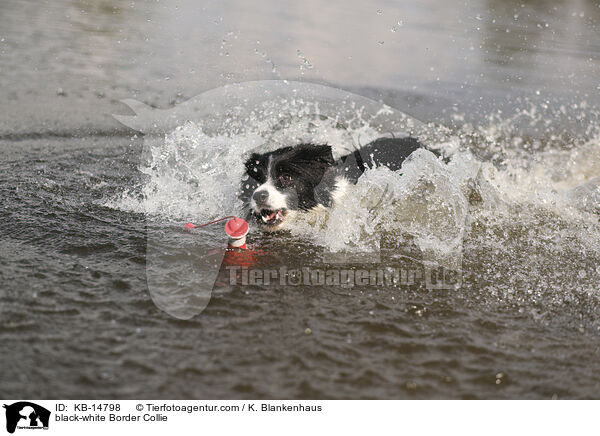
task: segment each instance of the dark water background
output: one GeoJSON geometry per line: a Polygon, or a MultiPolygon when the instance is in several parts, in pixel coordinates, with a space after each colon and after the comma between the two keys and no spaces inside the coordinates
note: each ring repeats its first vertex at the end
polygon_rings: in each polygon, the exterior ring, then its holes
{"type": "MultiPolygon", "coordinates": [[[[142,140],[110,115],[130,113],[118,100],[132,98],[163,108],[230,82],[265,79],[294,79],[328,84],[381,100],[424,121],[459,129],[464,122],[489,126],[489,119],[532,104],[541,114],[541,122],[513,126],[537,148],[575,149],[595,136],[600,103],[600,3],[594,1],[338,2],[264,2],[46,1],[7,0],[0,5],[0,202],[0,396],[10,398],[159,398],[598,398],[600,389],[599,245],[566,242],[560,251],[542,243],[550,238],[544,217],[475,228],[465,243],[463,288],[456,292],[427,292],[422,289],[357,288],[345,290],[308,287],[232,288],[215,292],[206,311],[189,321],[176,320],[155,307],[148,293],[145,268],[146,234],[157,224],[142,214],[106,207],[106,201],[138,183],[142,140]],[[505,246],[504,259],[491,249],[495,242],[505,246]]],[[[303,266],[314,261],[315,246],[293,240],[256,236],[252,242],[273,252],[287,253],[294,247],[291,265],[303,266]]],[[[474,136],[472,147],[485,156],[487,142],[474,136]]]]}

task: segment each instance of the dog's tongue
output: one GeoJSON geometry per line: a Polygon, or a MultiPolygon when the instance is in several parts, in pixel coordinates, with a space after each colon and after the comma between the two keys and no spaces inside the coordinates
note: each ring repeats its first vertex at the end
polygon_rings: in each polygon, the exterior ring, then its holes
{"type": "Polygon", "coordinates": [[[272,220],[276,218],[277,214],[277,211],[274,212],[268,215],[268,220],[272,220]]]}

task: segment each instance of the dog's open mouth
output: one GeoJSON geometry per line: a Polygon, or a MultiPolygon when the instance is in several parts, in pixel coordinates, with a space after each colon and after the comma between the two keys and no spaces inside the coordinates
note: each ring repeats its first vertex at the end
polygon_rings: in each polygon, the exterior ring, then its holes
{"type": "Polygon", "coordinates": [[[270,226],[275,226],[282,223],[287,213],[287,209],[279,209],[275,210],[269,209],[263,209],[258,212],[254,212],[258,223],[263,225],[270,226]]]}

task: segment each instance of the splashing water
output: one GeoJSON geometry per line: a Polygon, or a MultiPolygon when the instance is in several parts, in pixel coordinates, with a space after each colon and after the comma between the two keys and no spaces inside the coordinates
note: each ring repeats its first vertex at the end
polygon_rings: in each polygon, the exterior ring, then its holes
{"type": "MultiPolygon", "coordinates": [[[[495,214],[509,220],[516,209],[544,210],[559,219],[567,219],[574,223],[596,223],[600,192],[597,174],[600,174],[600,150],[598,137],[590,139],[584,146],[571,150],[549,150],[528,161],[518,152],[508,152],[501,167],[492,162],[481,162],[461,141],[478,134],[496,142],[495,147],[505,147],[502,143],[503,124],[493,124],[483,133],[467,128],[434,145],[454,154],[447,165],[426,150],[417,151],[405,163],[401,171],[393,172],[385,168],[368,170],[345,198],[327,214],[297,221],[291,230],[298,236],[310,236],[313,241],[333,251],[353,249],[364,250],[377,248],[380,231],[398,234],[406,233],[414,237],[419,248],[436,252],[440,256],[457,250],[473,217],[469,215],[469,195],[475,193],[482,201],[470,211],[479,217],[495,214]]],[[[277,127],[254,118],[255,124],[243,123],[245,128],[234,133],[207,134],[198,123],[188,122],[150,144],[147,162],[139,168],[146,178],[140,186],[108,202],[112,207],[159,216],[176,221],[191,219],[204,220],[227,213],[240,213],[242,205],[236,195],[244,172],[244,159],[252,149],[265,151],[300,142],[329,143],[338,157],[380,136],[380,132],[358,117],[353,127],[340,124],[339,120],[312,114],[316,110],[307,106],[305,111],[283,117],[278,113],[277,127]]],[[[595,239],[581,235],[589,242],[595,239]]]]}
{"type": "Polygon", "coordinates": [[[111,203],[114,207],[134,212],[144,212],[150,215],[176,220],[184,220],[191,218],[200,220],[219,215],[228,210],[237,211],[241,205],[238,200],[236,194],[243,170],[243,164],[238,153],[250,150],[262,142],[262,138],[255,134],[239,135],[232,137],[207,135],[196,124],[188,123],[173,131],[149,150],[148,162],[140,167],[140,171],[145,177],[145,182],[135,190],[126,192],[117,200],[111,203]]]}
{"type": "MultiPolygon", "coordinates": [[[[596,284],[600,278],[600,232],[598,222],[600,207],[600,135],[591,132],[572,146],[565,146],[565,140],[515,134],[514,118],[492,115],[488,125],[476,127],[466,124],[453,131],[443,126],[411,124],[407,130],[421,138],[428,146],[443,150],[450,158],[447,164],[425,149],[415,152],[397,173],[385,168],[367,170],[356,185],[331,209],[318,214],[301,216],[290,227],[292,237],[315,244],[330,252],[379,250],[383,235],[395,242],[399,251],[410,240],[424,255],[422,259],[465,271],[472,279],[464,284],[464,289],[472,288],[482,299],[495,304],[515,304],[543,314],[570,301],[584,299],[594,325],[599,321],[595,313],[600,301],[596,284]],[[529,308],[542,301],[542,309],[529,308]]],[[[398,131],[397,125],[377,121],[379,117],[392,119],[400,114],[378,103],[368,108],[342,100],[347,106],[337,114],[335,104],[329,107],[316,99],[279,98],[245,111],[238,106],[229,114],[214,118],[212,124],[184,122],[164,135],[147,140],[146,160],[139,169],[145,177],[139,186],[109,201],[108,206],[143,213],[173,222],[203,221],[227,214],[240,213],[242,206],[236,195],[244,171],[243,163],[250,150],[266,151],[301,142],[326,143],[331,145],[337,158],[391,131],[398,131]]],[[[548,120],[534,110],[519,112],[518,117],[532,124],[548,120]]]]}

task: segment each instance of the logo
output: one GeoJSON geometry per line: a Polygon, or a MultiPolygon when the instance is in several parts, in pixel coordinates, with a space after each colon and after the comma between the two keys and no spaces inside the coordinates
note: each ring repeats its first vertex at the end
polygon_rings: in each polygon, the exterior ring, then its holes
{"type": "Polygon", "coordinates": [[[22,401],[7,405],[2,406],[6,409],[6,428],[9,433],[14,433],[16,428],[23,429],[48,429],[50,416],[50,411],[43,407],[31,402],[22,401]]]}

